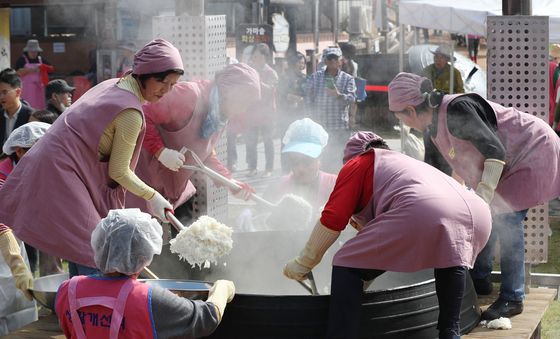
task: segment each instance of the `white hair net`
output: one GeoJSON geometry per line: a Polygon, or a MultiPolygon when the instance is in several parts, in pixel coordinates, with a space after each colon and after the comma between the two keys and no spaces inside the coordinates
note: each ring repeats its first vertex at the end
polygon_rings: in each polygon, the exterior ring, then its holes
{"type": "Polygon", "coordinates": [[[47,123],[42,122],[34,121],[25,124],[13,130],[4,144],[2,149],[4,154],[9,155],[13,154],[17,147],[25,148],[29,148],[33,146],[37,141],[40,138],[46,133],[48,129],[51,125],[47,123]]]}
{"type": "Polygon", "coordinates": [[[118,272],[128,275],[139,273],[143,268],[151,263],[154,254],[160,254],[162,247],[162,229],[160,224],[148,214],[140,211],[140,209],[135,208],[131,209],[110,210],[107,216],[101,220],[92,233],[91,244],[94,251],[94,259],[97,267],[101,272],[106,273],[118,272]]]}

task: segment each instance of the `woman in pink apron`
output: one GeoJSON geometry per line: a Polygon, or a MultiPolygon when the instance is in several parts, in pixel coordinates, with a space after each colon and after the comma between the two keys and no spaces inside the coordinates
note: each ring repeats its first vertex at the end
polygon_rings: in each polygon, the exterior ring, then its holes
{"type": "Polygon", "coordinates": [[[43,50],[39,45],[38,40],[27,40],[27,43],[23,50],[24,52],[22,56],[16,61],[16,70],[22,81],[22,92],[21,97],[28,102],[30,106],[36,109],[42,109],[46,108],[45,87],[44,79],[45,75],[48,83],[48,76],[45,72],[51,72],[55,70],[47,61],[42,58],[40,54],[43,50]]]}
{"type": "Polygon", "coordinates": [[[236,291],[232,281],[218,280],[210,291],[207,301],[191,300],[177,296],[165,289],[138,282],[136,278],[141,271],[151,263],[154,254],[160,254],[162,247],[162,230],[160,224],[148,215],[136,209],[111,210],[107,217],[103,218],[93,231],[91,243],[94,250],[95,262],[102,275],[74,277],[64,282],[58,290],[55,307],[60,326],[67,338],[91,339],[104,338],[114,339],[123,338],[196,338],[208,336],[216,329],[223,315],[227,302],[231,301],[236,291]]]}
{"type": "Polygon", "coordinates": [[[544,120],[520,111],[513,107],[505,107],[486,100],[476,94],[448,95],[434,90],[429,79],[408,73],[399,73],[389,85],[389,109],[405,124],[425,133],[426,155],[425,161],[442,170],[447,166],[490,205],[493,215],[493,231],[487,246],[480,254],[471,273],[478,294],[490,294],[492,290],[491,275],[496,237],[500,242],[501,287],[499,297],[482,315],[487,320],[516,315],[523,311],[524,285],[524,220],[528,209],[560,196],[560,139],[544,120]]]}
{"type": "MultiPolygon", "coordinates": [[[[168,199],[175,207],[179,207],[194,195],[195,189],[189,180],[194,172],[180,168],[185,164],[191,165],[195,163],[193,159],[179,152],[183,146],[193,151],[209,167],[229,178],[231,174],[215,155],[214,148],[230,117],[243,114],[249,105],[260,98],[260,89],[258,73],[246,64],[231,64],[215,74],[215,81],[179,82],[165,98],[156,103],[151,103],[144,106],[147,126],[144,144],[136,170],[137,176],[168,199]]],[[[127,198],[127,207],[135,207],[145,210],[146,202],[129,194],[127,198]]],[[[240,194],[245,197],[253,190],[248,185],[238,182],[244,188],[240,194]]],[[[188,213],[188,206],[182,208],[188,213]]]]}
{"type": "MultiPolygon", "coordinates": [[[[264,198],[277,204],[285,194],[294,194],[302,197],[313,206],[313,223],[317,220],[334,187],[336,180],[336,175],[320,171],[320,156],[328,141],[328,134],[321,125],[308,118],[291,122],[282,139],[283,144],[282,153],[291,172],[265,190],[264,198]]],[[[293,225],[305,229],[307,225],[293,225]]]]}
{"type": "Polygon", "coordinates": [[[360,312],[363,281],[372,280],[387,271],[411,272],[433,267],[440,310],[438,325],[440,339],[460,339],[460,310],[468,270],[474,263],[476,256],[484,246],[490,234],[491,222],[490,210],[483,200],[437,169],[400,153],[388,150],[384,140],[371,132],[358,132],[347,143],[344,156],[345,165],[339,173],[335,187],[322,213],[321,220],[315,227],[306,245],[297,258],[288,263],[284,269],[284,274],[291,279],[302,280],[309,271],[319,263],[324,253],[336,240],[351,218],[351,224],[359,230],[356,236],[345,243],[333,259],[329,321],[326,338],[358,338],[360,331],[360,312]]]}
{"type": "Polygon", "coordinates": [[[156,39],[149,43],[136,53],[132,73],[120,79],[112,79],[101,83],[90,90],[59,117],[44,136],[27,152],[7,179],[0,193],[0,219],[12,228],[18,237],[41,251],[70,261],[69,270],[72,275],[94,271],[93,251],[90,245],[91,232],[102,217],[106,216],[109,210],[124,207],[125,192],[130,191],[148,201],[148,211],[161,220],[165,219],[165,209],[172,209],[172,205],[155,190],[140,180],[134,173],[144,134],[145,124],[141,105],[143,101],[155,102],[166,94],[183,73],[183,65],[178,50],[166,40],[156,39]]]}

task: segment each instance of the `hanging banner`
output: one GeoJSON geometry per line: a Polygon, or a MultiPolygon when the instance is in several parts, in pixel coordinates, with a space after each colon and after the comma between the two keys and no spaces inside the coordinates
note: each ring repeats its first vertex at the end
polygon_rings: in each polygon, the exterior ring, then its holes
{"type": "Polygon", "coordinates": [[[10,8],[0,8],[0,70],[10,67],[10,8]]]}

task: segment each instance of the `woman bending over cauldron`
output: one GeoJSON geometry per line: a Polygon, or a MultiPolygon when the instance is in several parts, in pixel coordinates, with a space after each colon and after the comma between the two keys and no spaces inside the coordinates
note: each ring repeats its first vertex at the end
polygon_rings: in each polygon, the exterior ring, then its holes
{"type": "MultiPolygon", "coordinates": [[[[231,179],[231,174],[217,157],[214,148],[230,119],[244,114],[251,103],[259,100],[261,91],[258,73],[246,64],[239,63],[229,65],[217,72],[213,82],[208,80],[187,82],[179,82],[166,97],[156,103],[149,103],[144,106],[147,124],[146,135],[136,172],[140,178],[160,192],[179,209],[175,212],[180,216],[192,216],[190,203],[180,206],[195,194],[195,189],[189,180],[193,172],[180,167],[195,164],[193,158],[179,151],[184,147],[191,149],[208,167],[231,179]]],[[[129,194],[127,198],[127,206],[146,209],[146,201],[129,194]]],[[[248,184],[237,182],[243,189],[233,192],[246,200],[254,190],[248,184]]]]}
{"type": "Polygon", "coordinates": [[[151,287],[136,280],[139,273],[151,263],[154,254],[160,254],[162,247],[162,228],[155,219],[137,209],[110,210],[107,217],[103,218],[93,231],[91,239],[95,262],[102,275],[77,276],[63,282],[57,294],[55,307],[60,326],[67,338],[177,338],[195,338],[208,336],[216,329],[223,315],[227,302],[231,301],[235,293],[235,287],[231,281],[221,280],[216,281],[210,290],[207,302],[179,297],[167,290],[156,286],[151,287]]]}
{"type": "Polygon", "coordinates": [[[139,179],[134,173],[144,134],[145,126],[142,102],[156,102],[169,92],[184,71],[179,51],[170,42],[156,38],[136,53],[132,72],[119,79],[111,79],[103,82],[91,89],[61,115],[49,130],[18,164],[0,191],[0,220],[11,227],[21,240],[44,252],[70,261],[69,269],[71,275],[88,274],[96,269],[90,244],[91,232],[102,217],[106,216],[109,210],[124,207],[125,192],[129,191],[147,201],[148,211],[160,219],[165,219],[164,210],[173,208],[162,195],[139,179]]]}
{"type": "Polygon", "coordinates": [[[560,195],[560,140],[547,123],[538,117],[522,112],[513,107],[507,107],[488,101],[476,94],[448,95],[433,90],[432,83],[427,79],[411,73],[399,73],[389,84],[389,108],[402,123],[425,133],[426,162],[443,170],[446,165],[491,206],[493,217],[493,231],[487,245],[478,257],[471,273],[477,294],[490,294],[492,290],[491,275],[494,250],[497,238],[500,242],[501,287],[499,297],[482,315],[483,319],[492,320],[501,317],[509,317],[521,313],[523,309],[525,271],[524,260],[525,251],[523,222],[529,208],[545,203],[560,195]]]}
{"type": "Polygon", "coordinates": [[[433,267],[440,312],[438,321],[439,339],[460,338],[460,311],[468,268],[472,267],[476,257],[488,239],[491,227],[491,215],[487,204],[473,192],[467,190],[453,179],[433,167],[397,152],[390,151],[383,139],[371,132],[358,132],[348,141],[344,153],[344,165],[339,174],[333,191],[305,247],[298,256],[285,266],[284,273],[288,278],[302,280],[320,261],[324,253],[336,240],[349,222],[359,231],[355,237],[346,242],[334,256],[333,264],[327,338],[358,338],[360,334],[360,312],[364,281],[372,280],[387,271],[412,272],[433,267]]]}

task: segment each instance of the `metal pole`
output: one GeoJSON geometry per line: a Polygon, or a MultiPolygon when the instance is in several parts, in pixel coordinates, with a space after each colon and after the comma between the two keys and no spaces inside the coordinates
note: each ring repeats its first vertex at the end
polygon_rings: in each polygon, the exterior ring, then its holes
{"type": "Polygon", "coordinates": [[[454,92],[454,53],[455,41],[453,40],[451,40],[451,49],[450,64],[451,62],[450,69],[450,84],[449,88],[450,94],[453,94],[454,92]]]}
{"type": "Polygon", "coordinates": [[[314,44],[315,52],[318,53],[319,49],[319,16],[320,18],[319,11],[320,9],[319,4],[319,0],[314,0],[314,44]]]}
{"type": "Polygon", "coordinates": [[[334,40],[335,44],[338,43],[339,27],[338,7],[338,0],[333,0],[333,28],[334,40]]]}
{"type": "Polygon", "coordinates": [[[257,14],[258,24],[263,24],[263,23],[264,17],[263,19],[264,13],[263,14],[264,6],[264,0],[258,0],[257,7],[257,14]]]}
{"type": "Polygon", "coordinates": [[[532,0],[502,0],[502,11],[503,15],[532,15],[532,0]]]}
{"type": "MultiPolygon", "coordinates": [[[[387,39],[388,35],[387,28],[388,30],[387,17],[387,4],[386,0],[379,0],[377,1],[381,1],[381,34],[383,37],[383,42],[380,49],[383,54],[387,54],[388,48],[388,43],[387,39]]],[[[402,31],[402,26],[401,29],[402,31]]]]}

